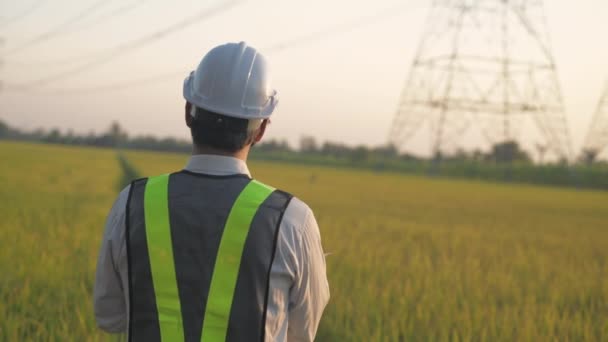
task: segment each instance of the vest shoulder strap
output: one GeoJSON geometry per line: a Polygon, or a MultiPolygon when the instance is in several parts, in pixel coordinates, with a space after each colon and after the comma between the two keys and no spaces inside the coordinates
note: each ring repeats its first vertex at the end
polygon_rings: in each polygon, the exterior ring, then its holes
{"type": "Polygon", "coordinates": [[[225,341],[227,332],[232,303],[245,242],[253,219],[260,206],[275,189],[257,181],[252,180],[239,195],[230,212],[222,236],[212,276],[208,299],[205,312],[201,339],[203,341],[225,341]]]}

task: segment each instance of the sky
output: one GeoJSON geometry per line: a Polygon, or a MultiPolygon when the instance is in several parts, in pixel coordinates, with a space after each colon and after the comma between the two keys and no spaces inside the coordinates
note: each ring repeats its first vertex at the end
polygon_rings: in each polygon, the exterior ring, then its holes
{"type": "MultiPolygon", "coordinates": [[[[386,143],[399,98],[423,33],[431,1],[415,0],[390,1],[326,0],[297,1],[253,0],[239,2],[179,0],[170,2],[157,0],[0,0],[0,119],[21,129],[48,128],[72,129],[76,133],[101,132],[116,120],[130,133],[187,138],[189,134],[183,121],[182,81],[210,48],[229,41],[245,41],[267,56],[271,63],[274,87],[279,91],[280,103],[273,116],[268,138],[286,139],[296,147],[301,136],[312,136],[321,141],[329,140],[354,145],[380,145],[386,143]],[[223,9],[184,28],[129,49],[124,44],[155,32],[212,8],[223,9]],[[111,89],[111,85],[152,78],[166,73],[175,73],[161,82],[138,82],[136,86],[111,89]],[[82,65],[82,70],[70,76],[44,83],[40,81],[82,65]],[[87,66],[87,62],[105,56],[109,51],[122,53],[106,62],[87,66]],[[38,84],[27,89],[17,89],[25,84],[38,84]]],[[[545,0],[545,9],[575,151],[579,151],[608,74],[608,45],[604,44],[608,30],[608,2],[604,0],[545,0]]],[[[427,154],[430,149],[421,142],[414,142],[405,149],[418,154],[427,154]]]]}

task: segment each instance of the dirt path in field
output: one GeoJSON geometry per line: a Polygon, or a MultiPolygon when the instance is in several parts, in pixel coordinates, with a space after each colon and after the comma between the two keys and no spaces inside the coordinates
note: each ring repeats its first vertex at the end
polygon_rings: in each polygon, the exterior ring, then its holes
{"type": "Polygon", "coordinates": [[[118,191],[120,191],[132,181],[136,179],[141,178],[139,171],[133,166],[123,154],[119,152],[117,156],[118,161],[121,168],[122,174],[118,181],[116,185],[118,191]]]}

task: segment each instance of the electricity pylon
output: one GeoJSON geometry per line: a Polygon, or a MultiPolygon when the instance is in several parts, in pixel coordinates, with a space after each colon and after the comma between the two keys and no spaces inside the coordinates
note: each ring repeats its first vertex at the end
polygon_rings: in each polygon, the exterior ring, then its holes
{"type": "Polygon", "coordinates": [[[390,143],[402,148],[426,123],[430,124],[433,151],[437,157],[448,147],[454,145],[467,131],[471,125],[477,126],[489,144],[519,140],[524,123],[528,116],[538,129],[544,146],[558,158],[568,159],[571,155],[571,144],[555,62],[551,49],[542,0],[434,0],[428,22],[400,100],[390,133],[390,143]]]}
{"type": "Polygon", "coordinates": [[[583,153],[592,154],[592,158],[594,158],[602,153],[603,150],[608,147],[608,81],[607,83],[604,92],[600,99],[598,106],[587,135],[583,146],[583,153]]]}

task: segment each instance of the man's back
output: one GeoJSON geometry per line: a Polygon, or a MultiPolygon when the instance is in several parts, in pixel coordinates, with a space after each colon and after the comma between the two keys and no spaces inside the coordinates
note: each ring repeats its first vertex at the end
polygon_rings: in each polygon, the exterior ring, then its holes
{"type": "MultiPolygon", "coordinates": [[[[311,210],[300,200],[280,191],[271,191],[251,220],[251,229],[243,242],[241,264],[236,266],[239,273],[235,284],[228,319],[228,340],[252,340],[238,334],[261,329],[266,341],[313,340],[323,310],[329,297],[324,260],[318,228],[311,210]],[[253,319],[257,313],[261,319],[253,319]]],[[[243,190],[251,182],[245,162],[235,158],[207,155],[198,155],[192,157],[185,171],[172,174],[168,197],[169,213],[178,297],[172,302],[180,304],[185,340],[200,340],[204,313],[214,309],[205,307],[208,302],[214,277],[219,277],[226,272],[228,262],[215,262],[216,256],[220,253],[222,236],[233,207],[243,190]]],[[[99,326],[110,331],[124,331],[127,326],[127,311],[133,319],[130,323],[133,332],[138,331],[139,317],[155,316],[147,327],[144,323],[139,330],[156,330],[160,309],[155,313],[153,303],[159,296],[145,286],[157,286],[152,278],[154,274],[146,260],[147,235],[135,227],[133,221],[146,216],[132,207],[127,216],[127,203],[145,203],[144,194],[136,194],[146,186],[136,183],[133,187],[121,194],[109,216],[99,261],[95,294],[95,308],[99,326]],[[130,288],[137,294],[133,296],[122,290],[130,288]],[[134,193],[143,199],[133,202],[134,193]]],[[[221,282],[216,287],[221,290],[226,286],[221,282]]]]}

